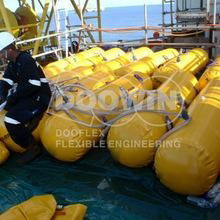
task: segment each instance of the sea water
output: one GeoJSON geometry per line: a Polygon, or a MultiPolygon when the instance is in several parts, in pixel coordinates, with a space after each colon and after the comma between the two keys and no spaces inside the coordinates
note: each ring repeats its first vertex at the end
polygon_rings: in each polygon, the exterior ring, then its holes
{"type": "MultiPolygon", "coordinates": [[[[116,7],[106,8],[101,12],[102,20],[102,28],[125,28],[130,27],[145,26],[144,15],[144,6],[130,6],[128,7],[116,7]]],[[[145,35],[145,31],[137,31],[135,32],[119,32],[109,33],[103,32],[103,41],[108,41],[129,40],[137,40],[144,39],[145,35]]],[[[147,22],[148,26],[159,26],[162,22],[162,5],[147,5],[147,22]]],[[[70,25],[80,25],[81,23],[78,17],[74,11],[70,10],[68,14],[70,25]]],[[[64,30],[65,26],[65,10],[60,11],[60,17],[61,29],[64,30]]],[[[89,19],[86,24],[92,24],[97,28],[97,19],[89,19]]],[[[87,12],[84,16],[93,16],[97,15],[97,12],[87,12]]],[[[153,36],[153,31],[149,31],[148,36],[149,38],[153,36]]],[[[93,33],[97,41],[98,38],[98,33],[93,33]]],[[[51,22],[53,23],[52,28],[53,30],[55,28],[54,23],[55,22],[51,22]]],[[[166,16],[166,21],[169,21],[169,16],[166,16]]],[[[168,11],[168,4],[166,7],[168,11]]]]}

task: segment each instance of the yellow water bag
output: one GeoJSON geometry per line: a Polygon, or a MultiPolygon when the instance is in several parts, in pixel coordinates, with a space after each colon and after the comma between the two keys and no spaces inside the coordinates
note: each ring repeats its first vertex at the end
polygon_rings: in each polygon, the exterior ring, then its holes
{"type": "Polygon", "coordinates": [[[118,78],[119,77],[116,77],[114,73],[111,72],[103,74],[103,72],[96,72],[90,76],[87,77],[77,82],[81,85],[85,87],[90,90],[95,90],[100,88],[106,85],[107,85],[118,78]]]}
{"type": "Polygon", "coordinates": [[[121,68],[114,73],[118,76],[122,76],[128,74],[128,73],[137,72],[143,73],[151,71],[153,69],[154,69],[162,64],[178,55],[178,51],[174,49],[168,49],[157,52],[148,56],[148,57],[143,58],[140,60],[136,62],[130,64],[126,66],[121,68]],[[151,66],[150,64],[151,62],[151,66]]]}
{"type": "Polygon", "coordinates": [[[219,128],[220,120],[219,113],[220,115],[220,78],[213,79],[197,97],[188,109],[188,113],[192,119],[186,126],[172,133],[162,144],[162,145],[157,152],[155,162],[156,172],[162,183],[175,192],[187,195],[200,195],[208,191],[216,181],[217,178],[220,172],[220,150],[219,146],[220,140],[219,128]],[[172,147],[168,147],[169,144],[176,142],[176,146],[172,147]]]}
{"type": "MultiPolygon", "coordinates": [[[[69,111],[61,111],[50,117],[46,122],[41,134],[41,141],[50,154],[59,160],[64,161],[75,161],[79,159],[88,152],[88,151],[100,138],[100,134],[102,130],[103,121],[107,121],[112,119],[117,116],[117,113],[113,113],[114,110],[121,111],[125,108],[127,109],[131,101],[135,104],[143,100],[144,96],[137,96],[133,95],[139,90],[152,90],[152,82],[149,76],[157,67],[153,68],[149,68],[150,71],[143,73],[130,73],[110,83],[100,87],[96,90],[94,95],[91,98],[87,93],[75,96],[75,92],[67,92],[66,94],[70,99],[70,103],[74,104],[74,106],[79,106],[78,102],[76,102],[76,98],[79,98],[80,104],[84,104],[84,108],[79,108],[86,113],[69,109],[69,111]],[[90,109],[92,109],[99,111],[103,114],[107,114],[102,117],[90,109]],[[133,98],[132,100],[127,99],[127,95],[133,98]],[[95,97],[95,100],[91,99],[95,97]],[[117,105],[110,105],[115,104],[117,105]]],[[[55,107],[63,103],[62,98],[59,98],[55,103],[55,107]]],[[[154,59],[159,59],[164,54],[160,53],[160,55],[154,57],[154,59]]],[[[151,59],[150,66],[153,61],[151,59]]],[[[93,88],[91,84],[89,88],[93,88]]]]}
{"type": "MultiPolygon", "coordinates": [[[[119,78],[119,77],[115,75],[113,71],[108,72],[104,73],[100,71],[100,72],[97,71],[90,76],[85,78],[82,77],[81,72],[75,72],[75,77],[70,78],[69,73],[65,73],[55,77],[55,82],[61,82],[67,85],[67,86],[71,84],[72,83],[76,83],[76,81],[78,85],[82,86],[88,90],[93,90],[103,87],[101,86],[106,86],[113,81],[119,78]],[[84,79],[78,80],[81,78],[83,78],[84,79]],[[69,79],[67,79],[68,77],[69,75],[69,79]]],[[[172,58],[173,50],[168,50],[164,51],[162,51],[149,56],[149,59],[146,60],[146,64],[144,64],[149,66],[149,68],[145,70],[147,71],[139,72],[134,72],[131,74],[126,75],[126,70],[125,73],[124,71],[125,75],[122,79],[127,81],[131,80],[138,80],[142,82],[142,84],[145,83],[151,82],[151,79],[147,80],[156,68],[158,66],[164,62],[166,62],[168,58],[166,59],[163,59],[164,54],[167,53],[167,58],[168,57],[172,58]],[[170,54],[169,54],[166,52],[170,52],[170,54]],[[130,77],[129,79],[127,78],[130,77]]],[[[73,89],[73,93],[70,93],[69,96],[73,95],[76,96],[80,93],[82,93],[82,89],[78,88],[77,89],[73,89]]],[[[59,100],[55,103],[61,104],[63,100],[59,100]]],[[[145,89],[149,88],[149,85],[145,86],[147,87],[144,86],[145,89]]]]}
{"type": "Polygon", "coordinates": [[[76,63],[86,59],[90,58],[94,56],[103,56],[101,55],[105,52],[102,48],[98,47],[96,47],[86,50],[83,51],[75,54],[73,54],[70,56],[66,58],[63,59],[67,61],[71,64],[74,64],[75,66],[76,63]]]}
{"type": "Polygon", "coordinates": [[[70,64],[68,61],[64,60],[59,60],[57,61],[52,63],[43,68],[46,77],[49,78],[56,76],[61,73],[66,71],[66,70],[70,64]]]}
{"type": "Polygon", "coordinates": [[[4,119],[6,111],[1,111],[0,114],[0,137],[1,141],[3,141],[9,149],[15,152],[23,152],[26,150],[24,149],[15,143],[11,138],[4,123],[4,119]]]}
{"type": "Polygon", "coordinates": [[[105,52],[102,56],[103,56],[104,61],[107,62],[113,60],[118,57],[122,56],[126,54],[122,49],[118,48],[112,48],[106,51],[105,52]]]}
{"type": "MultiPolygon", "coordinates": [[[[78,160],[90,150],[100,138],[101,133],[102,129],[98,127],[102,124],[104,118],[101,117],[95,114],[89,113],[90,111],[83,108],[80,109],[84,109],[85,113],[77,111],[72,110],[68,111],[73,115],[71,119],[67,113],[63,111],[56,113],[47,120],[46,119],[45,125],[41,133],[41,140],[44,146],[49,153],[54,157],[59,160],[68,162],[72,162],[78,160]]],[[[143,82],[138,80],[134,75],[130,75],[125,78],[121,78],[117,80],[103,88],[97,90],[92,98],[98,97],[98,99],[93,101],[88,94],[84,98],[83,96],[81,103],[85,106],[90,106],[94,108],[107,113],[111,108],[111,103],[117,103],[117,106],[112,105],[120,109],[123,105],[123,101],[125,102],[121,96],[121,87],[130,94],[136,91],[137,88],[142,88],[147,85],[149,86],[148,90],[152,88],[152,82],[143,82]],[[111,95],[109,98],[109,94],[113,94],[113,100],[111,95]],[[108,109],[106,111],[106,105],[108,109]]],[[[66,94],[73,99],[69,103],[75,103],[75,98],[73,94],[72,97],[70,92],[66,94]]],[[[106,119],[110,119],[116,116],[112,114],[107,116],[106,115],[106,119]]],[[[58,99],[57,103],[60,103],[58,99]]]]}
{"type": "Polygon", "coordinates": [[[46,111],[43,116],[39,122],[37,126],[32,132],[32,134],[34,138],[36,141],[40,141],[40,137],[41,133],[46,121],[50,116],[50,113],[49,115],[46,111]]]}
{"type": "Polygon", "coordinates": [[[134,49],[130,52],[129,52],[123,56],[131,62],[134,62],[135,60],[139,60],[143,58],[148,56],[154,52],[149,48],[147,47],[139,47],[141,48],[134,49]]]}
{"type": "Polygon", "coordinates": [[[0,165],[1,165],[6,162],[9,157],[10,153],[9,150],[8,150],[3,142],[0,142],[0,165]]]}
{"type": "Polygon", "coordinates": [[[75,83],[80,80],[89,76],[93,75],[94,73],[92,69],[93,68],[87,67],[79,67],[73,70],[70,70],[66,72],[62,72],[62,74],[59,74],[55,76],[51,77],[50,78],[51,82],[54,83],[62,83],[66,84],[75,83]]]}
{"type": "Polygon", "coordinates": [[[186,73],[188,72],[194,75],[198,73],[199,71],[203,70],[208,62],[209,59],[206,51],[200,48],[196,48],[196,49],[191,50],[188,52],[177,57],[170,61],[165,65],[158,69],[153,75],[154,87],[157,88],[164,82],[174,73],[180,71],[186,73]]]}
{"type": "Polygon", "coordinates": [[[95,56],[99,56],[99,55],[104,53],[104,50],[100,49],[102,48],[95,47],[97,48],[93,48],[87,51],[81,52],[75,55],[70,56],[68,59],[59,60],[55,62],[48,64],[44,69],[44,71],[46,75],[48,78],[56,75],[66,71],[66,70],[72,68],[73,69],[78,66],[76,64],[82,60],[91,58],[91,57],[95,56]]]}
{"type": "MultiPolygon", "coordinates": [[[[90,150],[95,144],[99,139],[101,133],[101,129],[94,129],[80,124],[74,121],[74,120],[67,116],[65,112],[61,111],[48,118],[45,123],[43,129],[41,133],[41,141],[48,152],[55,158],[62,161],[69,162],[73,162],[78,160],[90,150]]],[[[78,113],[73,112],[73,115],[79,120],[86,122],[91,125],[98,125],[99,121],[96,120],[92,121],[93,118],[89,115],[78,113]]]]}
{"type": "MultiPolygon", "coordinates": [[[[93,68],[100,63],[102,63],[106,61],[112,60],[118,57],[119,57],[124,54],[124,50],[123,52],[120,48],[113,48],[108,50],[103,53],[98,54],[97,56],[93,56],[93,57],[82,60],[74,64],[74,69],[77,70],[77,67],[91,67],[93,68]]],[[[67,71],[73,69],[71,64],[70,66],[66,68],[67,71]]]]}
{"type": "Polygon", "coordinates": [[[35,196],[28,200],[22,203],[7,210],[7,211],[0,215],[0,220],[55,220],[83,220],[86,214],[87,208],[88,207],[82,204],[77,204],[65,206],[63,209],[56,209],[57,207],[57,203],[53,195],[42,195],[40,196],[35,196]]]}
{"type": "Polygon", "coordinates": [[[0,215],[0,220],[25,220],[29,219],[42,220],[51,220],[55,213],[57,204],[56,201],[52,195],[45,195],[43,196],[36,196],[18,205],[11,208],[4,213],[0,215]]]}
{"type": "Polygon", "coordinates": [[[104,51],[102,48],[98,47],[95,47],[87,50],[85,50],[74,55],[74,59],[73,60],[77,62],[81,60],[90,58],[94,56],[101,55],[105,52],[104,51]]]}
{"type": "MultiPolygon", "coordinates": [[[[124,165],[130,167],[141,167],[146,166],[153,161],[156,150],[156,145],[161,136],[167,132],[168,121],[166,121],[166,114],[163,114],[151,112],[140,112],[136,112],[121,118],[112,125],[107,136],[107,141],[108,147],[114,159],[124,165]]],[[[172,75],[158,90],[158,94],[157,99],[159,99],[162,93],[164,97],[169,97],[174,92],[181,95],[183,101],[190,103],[196,95],[196,92],[199,86],[198,82],[192,74],[179,72],[172,75]]],[[[153,97],[149,97],[143,101],[143,105],[147,104],[149,110],[156,111],[166,111],[179,114],[181,110],[177,99],[172,100],[172,98],[164,101],[153,102],[152,108],[150,103],[153,97]]],[[[175,123],[179,115],[168,118],[175,123]]]]}
{"type": "MultiPolygon", "coordinates": [[[[114,73],[116,70],[129,63],[131,61],[127,58],[125,63],[120,63],[121,58],[122,58],[126,57],[123,55],[111,61],[108,61],[104,63],[96,65],[95,67],[79,67],[67,72],[63,72],[63,73],[57,76],[50,78],[53,82],[57,83],[58,82],[62,82],[66,84],[75,83],[77,82],[85,86],[89,89],[93,89],[91,90],[97,89],[109,83],[118,78],[114,73]]],[[[142,47],[138,49],[134,50],[133,54],[134,53],[141,54],[144,52],[142,47]]],[[[146,55],[149,51],[149,54],[153,53],[152,51],[147,48],[146,49],[145,53],[146,55]]],[[[114,48],[112,49],[116,49],[118,48],[114,48]]],[[[106,53],[108,52],[110,51],[106,51],[106,53]]],[[[131,53],[130,51],[128,54],[131,53]]]]}
{"type": "Polygon", "coordinates": [[[143,47],[133,50],[133,52],[129,52],[111,61],[107,62],[103,64],[99,64],[95,67],[94,71],[100,71],[104,73],[112,71],[114,72],[116,70],[124,66],[142,58],[150,55],[153,54],[153,51],[150,49],[146,47],[143,47]]]}
{"type": "Polygon", "coordinates": [[[220,57],[218,57],[213,63],[209,65],[207,69],[203,74],[199,80],[200,86],[201,90],[202,89],[206,86],[208,82],[215,78],[220,77],[220,57]]]}
{"type": "MultiPolygon", "coordinates": [[[[23,153],[25,150],[25,149],[15,143],[11,138],[8,132],[6,127],[5,126],[4,120],[6,112],[7,111],[1,111],[0,114],[0,139],[7,147],[9,149],[12,151],[19,153],[23,153]]],[[[32,133],[35,139],[35,140],[39,141],[40,139],[40,134],[39,134],[41,130],[44,123],[44,122],[48,116],[49,115],[45,114],[44,115],[36,129],[32,133]]]]}

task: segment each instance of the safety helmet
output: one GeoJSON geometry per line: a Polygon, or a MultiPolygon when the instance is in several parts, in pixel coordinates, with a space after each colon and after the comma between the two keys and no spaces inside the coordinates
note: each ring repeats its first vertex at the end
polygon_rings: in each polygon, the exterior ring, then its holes
{"type": "Polygon", "coordinates": [[[12,34],[8,32],[0,32],[0,51],[16,41],[16,40],[12,34]]]}

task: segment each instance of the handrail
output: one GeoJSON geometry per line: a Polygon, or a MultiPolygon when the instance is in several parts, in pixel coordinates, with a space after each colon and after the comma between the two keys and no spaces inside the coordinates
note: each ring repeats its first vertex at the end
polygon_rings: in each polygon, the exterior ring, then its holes
{"type": "Polygon", "coordinates": [[[34,38],[30,39],[17,42],[15,43],[18,45],[26,43],[35,42],[33,41],[47,39],[53,37],[61,35],[65,35],[67,33],[71,33],[77,31],[83,30],[85,28],[76,28],[74,29],[73,29],[63,32],[52,34],[51,34],[44,36],[34,38]]]}

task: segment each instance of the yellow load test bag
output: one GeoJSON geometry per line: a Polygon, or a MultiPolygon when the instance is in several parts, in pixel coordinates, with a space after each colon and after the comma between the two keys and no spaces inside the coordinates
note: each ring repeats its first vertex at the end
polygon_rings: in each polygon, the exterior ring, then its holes
{"type": "Polygon", "coordinates": [[[82,60],[90,58],[94,56],[98,56],[104,53],[104,50],[98,47],[97,47],[72,55],[68,58],[56,61],[49,64],[44,68],[44,71],[46,75],[48,78],[56,75],[66,71],[67,69],[69,70],[72,66],[72,69],[74,69],[76,64],[82,60]]]}
{"type": "Polygon", "coordinates": [[[164,59],[166,62],[175,57],[179,54],[177,50],[175,49],[167,49],[155,53],[153,54],[149,57],[145,57],[136,62],[130,64],[126,66],[121,68],[114,73],[118,76],[122,76],[129,73],[134,72],[139,72],[144,73],[150,71],[150,69],[154,69],[156,65],[158,68],[160,65],[164,63],[164,59]],[[155,65],[151,66],[147,62],[151,60],[150,59],[154,59],[154,64],[155,65]],[[158,56],[162,57],[160,59],[156,59],[157,55],[158,56]],[[154,58],[155,56],[155,60],[154,58]]]}
{"type": "MultiPolygon", "coordinates": [[[[0,138],[3,143],[7,146],[7,148],[15,152],[19,153],[23,153],[25,150],[25,149],[15,143],[11,138],[8,132],[6,127],[5,126],[4,120],[6,112],[7,111],[1,111],[0,114],[0,138]]],[[[48,114],[45,113],[43,117],[39,123],[39,124],[35,130],[34,130],[32,134],[33,134],[34,138],[38,141],[40,140],[39,133],[39,131],[41,131],[43,125],[45,120],[46,120],[48,116],[49,118],[48,114]]]]}
{"type": "MultiPolygon", "coordinates": [[[[102,71],[98,71],[93,74],[90,76],[78,81],[79,84],[87,88],[88,89],[94,90],[106,85],[119,78],[119,76],[115,74],[115,71],[111,71],[103,73],[102,71]]],[[[146,71],[140,70],[143,72],[135,72],[135,73],[140,75],[140,76],[145,74],[145,72],[148,73],[152,73],[155,68],[161,64],[165,62],[164,56],[162,55],[167,54],[169,58],[170,57],[173,58],[171,57],[175,56],[175,50],[172,54],[173,51],[169,49],[168,50],[164,50],[160,52],[156,52],[155,54],[151,54],[146,58],[148,58],[145,64],[143,65],[147,65],[150,67],[147,69],[145,68],[146,71]],[[149,64],[151,61],[151,65],[149,64]],[[170,51],[170,55],[169,53],[170,51]]],[[[124,75],[126,75],[128,71],[124,71],[124,75]]],[[[68,84],[72,81],[67,81],[66,85],[67,84],[68,84]]],[[[110,67],[112,66],[108,65],[109,68],[112,68],[110,67]]],[[[123,72],[120,73],[121,77],[123,72]]],[[[63,78],[63,73],[62,76],[61,78],[63,78]]]]}
{"type": "Polygon", "coordinates": [[[206,86],[208,82],[215,78],[220,77],[220,57],[218,57],[213,63],[209,65],[207,69],[203,74],[199,80],[200,86],[201,90],[202,89],[206,86]]]}
{"type": "Polygon", "coordinates": [[[199,86],[197,79],[190,73],[184,73],[180,72],[173,75],[166,82],[162,84],[158,90],[158,94],[156,97],[156,101],[151,107],[151,96],[144,100],[143,104],[147,105],[145,112],[138,112],[138,107],[136,112],[123,117],[114,123],[110,129],[107,138],[108,147],[114,159],[124,165],[130,167],[141,167],[146,166],[153,161],[156,150],[156,144],[162,135],[166,133],[169,126],[176,122],[181,112],[181,103],[178,103],[178,97],[172,99],[172,95],[180,94],[183,101],[189,105],[197,93],[199,86]],[[161,111],[175,113],[178,115],[169,115],[166,119],[166,114],[160,113],[161,111]],[[153,111],[149,113],[147,110],[153,111]]]}
{"type": "MultiPolygon", "coordinates": [[[[88,152],[95,143],[99,140],[101,133],[102,129],[101,128],[104,118],[96,115],[96,114],[93,115],[91,110],[87,110],[82,108],[82,110],[85,110],[85,113],[72,110],[68,110],[72,117],[71,119],[69,115],[66,111],[60,111],[49,117],[44,124],[44,128],[40,133],[41,140],[43,144],[46,149],[51,155],[57,159],[62,161],[71,162],[75,161],[79,159],[88,152]]],[[[94,107],[99,110],[107,113],[108,111],[102,109],[103,105],[108,107],[110,102],[117,103],[117,106],[121,107],[123,99],[122,100],[121,89],[122,88],[129,93],[131,93],[139,89],[146,87],[146,89],[152,89],[152,83],[149,77],[145,82],[139,81],[134,75],[130,75],[123,78],[119,79],[108,85],[104,88],[95,91],[95,95],[90,99],[90,95],[86,95],[83,101],[84,106],[88,106],[94,107]],[[98,96],[98,101],[94,99],[98,96]],[[116,100],[112,100],[113,97],[116,100]]],[[[73,96],[73,100],[70,100],[70,103],[74,102],[75,98],[73,96]]],[[[57,102],[59,103],[59,99],[57,102]]]]}
{"type": "Polygon", "coordinates": [[[200,48],[196,48],[196,49],[191,50],[188,52],[177,57],[170,61],[165,65],[160,68],[153,74],[154,88],[158,88],[161,84],[161,83],[165,82],[167,78],[168,78],[175,72],[183,71],[184,73],[188,72],[192,74],[196,74],[200,71],[204,69],[209,60],[208,55],[206,51],[200,48]]]}
{"type": "Polygon", "coordinates": [[[112,49],[105,51],[102,56],[98,55],[81,61],[75,64],[79,66],[71,70],[67,70],[66,72],[62,72],[62,74],[59,74],[49,78],[51,80],[56,83],[60,81],[68,80],[75,79],[73,80],[78,80],[82,79],[82,78],[93,74],[94,70],[94,68],[97,64],[105,61],[106,63],[110,62],[115,59],[122,54],[124,54],[124,53],[121,49],[117,48],[112,48],[112,49]],[[84,61],[84,64],[82,65],[78,65],[78,64],[82,64],[84,61]]]}
{"type": "MultiPolygon", "coordinates": [[[[86,73],[86,71],[90,71],[94,69],[94,65],[95,66],[100,63],[102,63],[106,61],[112,60],[125,53],[121,49],[117,48],[113,48],[90,58],[85,59],[75,63],[76,64],[69,64],[69,65],[65,67],[65,71],[69,71],[73,73],[78,72],[82,72],[86,73]]],[[[54,67],[55,69],[58,67],[50,66],[46,68],[44,69],[46,73],[47,76],[50,72],[51,73],[54,75],[55,75],[62,73],[63,75],[63,72],[56,73],[58,72],[54,71],[54,67]]],[[[67,60],[62,60],[62,62],[67,62],[67,60]]]]}
{"type": "MultiPolygon", "coordinates": [[[[50,79],[54,82],[64,81],[67,80],[67,84],[78,81],[87,76],[91,76],[95,74],[92,73],[100,73],[97,75],[102,75],[99,79],[100,81],[108,75],[115,76],[114,72],[118,69],[127,64],[131,62],[130,59],[127,59],[126,63],[120,62],[121,58],[123,58],[127,55],[129,58],[131,52],[128,53],[112,60],[108,56],[108,60],[111,60],[109,61],[104,62],[106,63],[99,64],[94,67],[79,67],[71,71],[65,72],[55,77],[54,77],[50,79]]],[[[147,56],[152,54],[153,53],[150,49],[146,48],[139,48],[135,50],[134,49],[133,53],[137,54],[141,55],[139,53],[143,54],[147,56]]],[[[98,79],[99,76],[94,78],[98,79]]],[[[107,53],[108,51],[104,52],[107,53]]]]}
{"type": "MultiPolygon", "coordinates": [[[[72,57],[65,58],[64,61],[70,62],[69,63],[69,65],[65,67],[65,71],[70,71],[72,70],[77,71],[81,71],[89,69],[94,69],[94,67],[100,63],[101,63],[112,60],[124,54],[124,50],[123,52],[120,48],[113,48],[106,51],[100,52],[95,55],[96,56],[89,57],[85,59],[80,60],[76,62],[73,61],[72,57]]],[[[47,71],[49,70],[48,68],[47,71]]],[[[52,69],[53,71],[53,68],[52,69]]]]}
{"type": "Polygon", "coordinates": [[[188,113],[192,120],[185,126],[172,133],[169,137],[165,139],[161,146],[156,153],[155,164],[156,172],[161,182],[175,192],[187,195],[200,195],[208,191],[216,181],[217,178],[220,172],[220,146],[219,148],[220,140],[219,126],[220,122],[220,78],[216,78],[211,81],[189,107],[188,113]],[[175,142],[177,143],[176,147],[167,147],[169,143],[175,142]]]}
{"type": "MultiPolygon", "coordinates": [[[[121,163],[127,166],[132,167],[140,167],[148,165],[149,163],[153,161],[156,150],[155,146],[155,142],[158,141],[161,136],[166,133],[167,129],[166,120],[165,115],[151,112],[140,112],[138,113],[132,114],[124,117],[113,124],[109,132],[108,137],[108,146],[114,158],[121,163]]],[[[196,95],[199,90],[199,85],[197,79],[193,75],[198,71],[202,69],[206,62],[206,59],[201,58],[200,67],[194,68],[187,73],[184,72],[185,65],[181,66],[184,68],[180,73],[181,67],[179,67],[179,72],[176,73],[176,69],[173,69],[173,74],[158,90],[158,95],[163,94],[167,97],[169,97],[171,92],[177,92],[181,94],[182,99],[186,104],[190,104],[196,95]]],[[[161,110],[160,102],[158,106],[153,106],[152,110],[161,110]]],[[[171,73],[171,69],[167,69],[168,72],[163,75],[167,76],[171,73]]],[[[191,52],[184,55],[186,61],[187,59],[187,54],[191,58],[191,52]]],[[[198,62],[198,56],[193,56],[196,61],[198,62]]],[[[194,63],[194,60],[190,59],[190,61],[194,63]]],[[[206,57],[206,53],[204,53],[204,57],[206,57]]],[[[149,102],[148,99],[146,99],[146,102],[149,102]]],[[[169,110],[165,108],[166,111],[170,111],[169,110]]],[[[176,104],[174,101],[174,107],[176,104]]]]}
{"type": "Polygon", "coordinates": [[[103,74],[104,75],[113,72],[121,67],[126,65],[134,61],[134,60],[130,58],[132,57],[136,60],[137,59],[142,58],[142,56],[147,56],[153,54],[152,50],[146,47],[143,48],[139,48],[132,51],[134,52],[129,52],[125,54],[125,53],[118,48],[114,48],[108,51],[106,51],[103,57],[103,62],[91,62],[92,57],[87,63],[88,64],[84,64],[83,61],[79,63],[80,67],[74,69],[74,71],[78,71],[82,73],[84,73],[88,75],[93,71],[94,72],[102,72],[103,74]],[[138,55],[134,58],[134,57],[133,53],[134,54],[138,55]],[[114,56],[110,56],[113,52],[114,56]],[[109,52],[109,55],[105,54],[109,52]],[[92,63],[93,65],[90,64],[92,63]]]}
{"type": "Polygon", "coordinates": [[[78,204],[72,205],[64,207],[63,209],[57,210],[57,205],[56,201],[52,195],[44,195],[42,196],[36,196],[16,206],[11,208],[4,213],[0,215],[0,220],[83,220],[85,216],[87,209],[86,205],[78,204]]]}
{"type": "Polygon", "coordinates": [[[113,48],[98,54],[97,55],[90,58],[85,59],[78,62],[74,64],[75,67],[73,68],[82,67],[93,67],[93,68],[100,63],[106,62],[112,60],[125,54],[125,52],[119,48],[113,48]]]}
{"type": "MultiPolygon", "coordinates": [[[[79,159],[99,140],[102,129],[103,121],[111,119],[117,116],[117,114],[110,114],[100,118],[100,116],[88,114],[78,111],[70,111],[72,118],[68,117],[68,112],[61,111],[52,116],[47,119],[40,135],[43,144],[49,153],[59,160],[66,161],[75,161],[79,159]]],[[[121,78],[95,91],[95,97],[98,98],[98,104],[104,102],[103,106],[97,105],[97,99],[90,104],[88,102],[93,100],[87,94],[85,97],[85,106],[90,106],[90,109],[97,108],[97,110],[106,113],[112,110],[109,105],[113,100],[117,105],[113,106],[118,110],[123,110],[123,106],[122,102],[126,100],[125,104],[128,101],[126,95],[132,94],[140,89],[148,90],[152,89],[152,83],[149,75],[157,68],[156,64],[160,59],[160,63],[167,62],[163,57],[163,53],[157,53],[159,54],[153,58],[148,60],[148,64],[155,67],[153,68],[149,68],[149,71],[144,73],[134,73],[128,74],[121,78]],[[102,106],[110,108],[107,112],[102,106]],[[103,100],[103,96],[107,98],[103,100]]],[[[69,103],[75,102],[74,93],[69,92],[67,95],[72,98],[69,103]]],[[[133,96],[134,102],[138,102],[145,97],[133,96]]],[[[62,100],[58,99],[55,104],[62,104],[62,100]]],[[[91,113],[91,110],[86,111],[91,113]]]]}
{"type": "Polygon", "coordinates": [[[135,61],[139,60],[152,54],[153,54],[153,52],[150,48],[146,47],[140,47],[142,48],[138,48],[119,57],[107,63],[101,64],[96,65],[94,71],[100,71],[104,73],[107,72],[114,71],[118,69],[135,61]]]}
{"type": "MultiPolygon", "coordinates": [[[[76,83],[76,82],[80,83],[84,86],[88,87],[90,89],[95,89],[99,88],[104,85],[109,83],[116,79],[117,78],[112,71],[111,74],[104,74],[106,75],[104,78],[102,73],[101,72],[94,74],[93,80],[90,79],[92,78],[85,78],[83,74],[75,72],[75,77],[71,77],[67,74],[63,74],[55,79],[56,78],[52,79],[56,82],[56,80],[61,83],[62,79],[64,81],[68,81],[65,83],[76,83]],[[78,80],[82,78],[86,79],[80,81],[78,80]],[[72,80],[68,80],[69,79],[73,79],[72,80]]],[[[0,137],[2,138],[4,142],[10,150],[21,153],[25,151],[25,149],[17,145],[10,137],[4,124],[4,120],[5,112],[0,113],[0,118],[2,118],[0,125],[0,129],[1,133],[0,137]]],[[[48,114],[44,114],[43,118],[40,122],[38,126],[34,131],[33,134],[35,138],[35,139],[39,141],[40,137],[39,137],[41,132],[44,125],[44,123],[49,116],[48,114]]],[[[135,49],[134,52],[136,51],[135,49]]]]}

